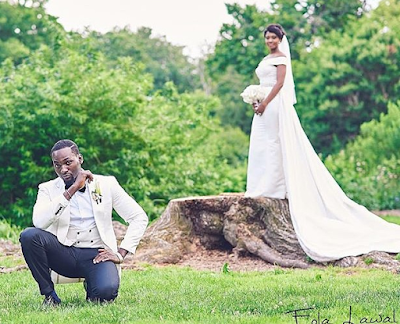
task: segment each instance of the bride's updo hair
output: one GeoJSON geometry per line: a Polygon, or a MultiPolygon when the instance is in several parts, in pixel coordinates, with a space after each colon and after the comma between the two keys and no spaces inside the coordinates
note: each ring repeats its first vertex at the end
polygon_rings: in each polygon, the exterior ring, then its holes
{"type": "Polygon", "coordinates": [[[276,34],[281,41],[283,37],[286,34],[282,26],[278,24],[269,24],[264,31],[264,39],[268,31],[269,32],[276,34]]]}

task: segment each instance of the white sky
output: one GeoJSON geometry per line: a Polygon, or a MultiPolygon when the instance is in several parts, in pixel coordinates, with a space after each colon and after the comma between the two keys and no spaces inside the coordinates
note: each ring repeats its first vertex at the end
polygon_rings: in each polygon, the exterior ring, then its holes
{"type": "MultiPolygon", "coordinates": [[[[207,47],[215,43],[223,23],[232,23],[233,19],[226,11],[225,3],[254,4],[260,9],[267,10],[269,5],[269,0],[50,0],[46,6],[48,13],[59,18],[58,20],[66,30],[81,31],[86,27],[101,32],[107,32],[116,26],[121,27],[130,26],[131,30],[135,31],[140,27],[151,27],[155,36],[165,36],[168,41],[175,45],[186,46],[185,54],[195,57],[201,56],[202,51],[207,51],[207,47]]],[[[367,1],[375,7],[380,0],[367,1]]]]}
{"type": "Polygon", "coordinates": [[[129,26],[134,31],[143,26],[152,28],[154,35],[165,36],[168,41],[175,45],[187,46],[185,53],[194,56],[200,56],[201,48],[208,44],[213,45],[217,39],[219,31],[223,23],[232,23],[232,18],[226,11],[225,3],[254,4],[261,9],[267,9],[269,0],[143,0],[50,0],[46,6],[48,13],[59,18],[58,22],[62,24],[66,30],[80,31],[87,27],[95,31],[106,32],[117,26],[122,27],[129,26]]]}

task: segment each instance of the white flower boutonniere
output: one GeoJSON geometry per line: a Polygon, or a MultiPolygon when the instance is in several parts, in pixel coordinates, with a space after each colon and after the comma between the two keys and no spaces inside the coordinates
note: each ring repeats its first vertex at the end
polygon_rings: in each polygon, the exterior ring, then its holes
{"type": "Polygon", "coordinates": [[[98,204],[102,202],[102,196],[100,186],[98,181],[96,179],[95,182],[95,187],[93,191],[91,193],[93,200],[98,204]]]}

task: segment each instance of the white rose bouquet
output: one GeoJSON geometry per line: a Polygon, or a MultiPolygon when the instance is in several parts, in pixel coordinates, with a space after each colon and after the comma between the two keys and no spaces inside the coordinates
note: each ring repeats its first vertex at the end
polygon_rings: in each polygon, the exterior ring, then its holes
{"type": "Polygon", "coordinates": [[[262,101],[265,97],[267,93],[267,88],[260,85],[249,85],[249,86],[245,88],[243,92],[239,95],[243,98],[243,101],[249,104],[258,103],[262,101]]]}

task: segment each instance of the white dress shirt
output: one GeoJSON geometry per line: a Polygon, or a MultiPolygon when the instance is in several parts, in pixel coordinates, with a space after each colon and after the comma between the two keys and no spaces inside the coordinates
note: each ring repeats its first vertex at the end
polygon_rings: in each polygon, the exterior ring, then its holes
{"type": "Polygon", "coordinates": [[[85,192],[78,191],[74,194],[70,200],[70,226],[77,229],[89,229],[95,226],[95,220],[89,190],[85,190],[85,192]]]}

